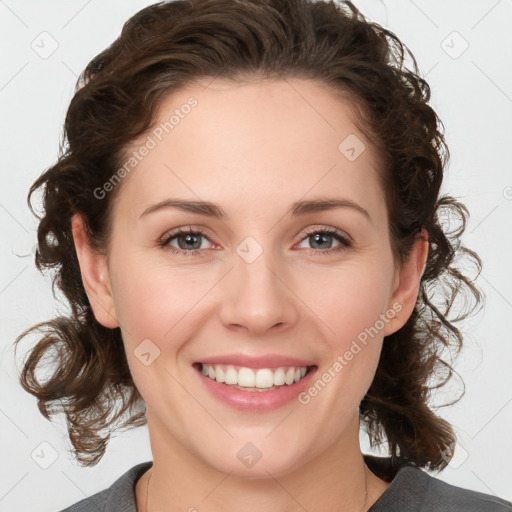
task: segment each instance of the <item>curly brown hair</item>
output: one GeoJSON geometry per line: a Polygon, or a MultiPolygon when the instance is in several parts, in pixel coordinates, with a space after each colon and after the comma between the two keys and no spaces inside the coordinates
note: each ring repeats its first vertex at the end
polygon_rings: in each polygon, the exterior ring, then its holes
{"type": "Polygon", "coordinates": [[[20,379],[23,389],[37,397],[39,410],[47,419],[59,412],[65,413],[74,454],[82,465],[93,466],[101,459],[113,430],[145,425],[145,405],[130,374],[120,329],[108,329],[96,321],[83,285],[71,230],[71,217],[79,212],[85,219],[91,243],[97,250],[107,252],[113,203],[123,184],[101,199],[94,192],[115,174],[130,143],[150,128],[163,97],[201,77],[247,80],[257,77],[285,79],[291,77],[319,80],[352,101],[358,126],[377,148],[382,164],[381,178],[389,216],[390,238],[395,261],[402,263],[410,252],[415,236],[424,228],[428,232],[429,255],[420,284],[419,300],[404,327],[385,338],[375,379],[360,405],[360,418],[369,435],[371,447],[387,442],[393,465],[411,464],[432,470],[445,468],[456,444],[453,428],[429,407],[432,390],[445,384],[455,371],[445,359],[446,351],[457,356],[464,337],[454,324],[473,313],[484,297],[475,285],[456,267],[456,257],[468,257],[480,274],[481,258],[459,242],[469,214],[465,206],[450,196],[439,194],[449,155],[439,118],[429,105],[430,87],[420,76],[413,54],[392,32],[366,19],[351,3],[298,0],[183,0],[159,3],[143,9],[126,22],[118,39],[91,61],[81,75],[66,116],[63,139],[58,161],[44,172],[31,186],[27,201],[32,211],[31,196],[36,190],[43,190],[43,212],[39,217],[36,263],[38,270],[53,269],[53,285],[62,291],[71,308],[69,314],[35,325],[18,336],[15,345],[29,333],[40,332],[39,340],[26,357],[20,379]],[[51,376],[42,384],[37,378],[36,372],[52,354],[51,376]],[[449,318],[455,302],[459,314],[449,318]],[[449,231],[454,219],[459,227],[449,231]]]}

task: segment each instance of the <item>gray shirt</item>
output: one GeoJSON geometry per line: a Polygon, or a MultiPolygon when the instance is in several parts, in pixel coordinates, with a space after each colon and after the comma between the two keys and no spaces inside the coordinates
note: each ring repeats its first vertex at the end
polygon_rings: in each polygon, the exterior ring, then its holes
{"type": "MultiPolygon", "coordinates": [[[[409,512],[413,511],[428,512],[512,512],[512,503],[494,496],[461,488],[444,482],[413,466],[402,466],[394,476],[390,472],[390,459],[386,458],[364,455],[365,462],[374,473],[391,483],[374,505],[367,512],[409,512]]],[[[134,466],[117,479],[110,487],[78,502],[59,512],[137,512],[135,497],[135,485],[138,479],[154,464],[150,461],[134,466]]]]}

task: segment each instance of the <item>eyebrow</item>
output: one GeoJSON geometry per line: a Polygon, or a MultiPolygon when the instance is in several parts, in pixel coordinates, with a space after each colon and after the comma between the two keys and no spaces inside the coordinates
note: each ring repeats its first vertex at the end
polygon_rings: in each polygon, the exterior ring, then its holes
{"type": "MultiPolygon", "coordinates": [[[[228,217],[227,213],[220,205],[208,201],[196,200],[187,200],[175,198],[169,198],[147,207],[139,218],[141,218],[154,212],[166,208],[174,208],[183,211],[220,219],[224,219],[228,217]]],[[[364,216],[371,222],[371,217],[367,210],[358,204],[351,200],[346,198],[320,198],[313,200],[303,200],[292,203],[290,210],[291,214],[296,217],[306,215],[315,212],[327,211],[337,208],[350,208],[356,210],[364,216]]]]}

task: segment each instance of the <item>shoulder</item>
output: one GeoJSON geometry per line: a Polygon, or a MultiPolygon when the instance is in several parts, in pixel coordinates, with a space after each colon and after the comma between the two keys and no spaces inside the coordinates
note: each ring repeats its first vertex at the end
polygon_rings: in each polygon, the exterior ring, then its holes
{"type": "Polygon", "coordinates": [[[417,468],[408,468],[408,472],[414,472],[418,481],[425,487],[425,511],[450,510],[448,511],[470,510],[490,512],[512,512],[512,502],[507,501],[493,495],[479,492],[456,486],[443,481],[428,474],[417,468]]]}
{"type": "Polygon", "coordinates": [[[135,485],[137,481],[142,475],[146,471],[153,465],[152,461],[148,461],[134,466],[127,471],[122,475],[109,487],[95,494],[81,500],[58,512],[136,512],[135,497],[135,485]]]}
{"type": "Polygon", "coordinates": [[[512,503],[492,495],[466,489],[445,482],[431,475],[416,467],[410,466],[404,466],[399,470],[387,489],[370,509],[371,512],[400,511],[443,512],[473,511],[486,512],[512,512],[512,503]]]}
{"type": "Polygon", "coordinates": [[[409,468],[409,470],[419,474],[419,480],[422,480],[425,484],[426,489],[425,496],[430,508],[427,510],[443,510],[439,507],[444,507],[448,510],[479,510],[493,512],[512,512],[512,502],[503,499],[493,495],[475,491],[447,483],[424,472],[417,468],[409,468]]]}

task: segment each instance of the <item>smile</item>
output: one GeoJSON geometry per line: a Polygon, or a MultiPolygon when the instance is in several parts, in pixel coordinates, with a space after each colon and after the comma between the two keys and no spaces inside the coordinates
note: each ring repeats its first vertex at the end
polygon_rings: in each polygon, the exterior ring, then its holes
{"type": "Polygon", "coordinates": [[[271,391],[281,386],[294,384],[304,378],[308,371],[308,367],[280,367],[276,369],[266,368],[253,369],[253,368],[217,364],[211,365],[202,363],[201,368],[202,374],[219,383],[224,383],[235,388],[247,391],[271,391]]]}
{"type": "Polygon", "coordinates": [[[194,363],[193,366],[205,391],[213,398],[235,409],[246,411],[271,411],[285,406],[294,402],[300,393],[310,386],[318,367],[310,361],[272,355],[261,357],[249,357],[238,355],[225,355],[194,363]]]}

